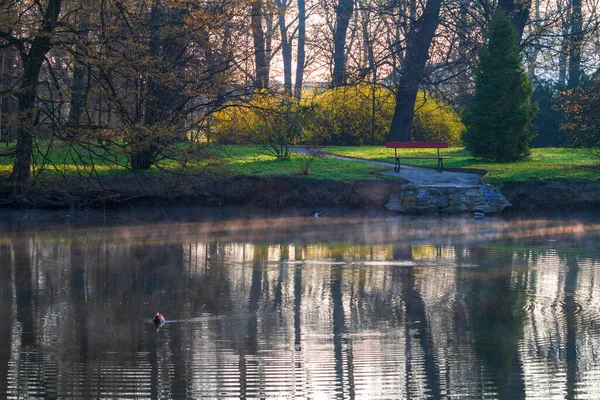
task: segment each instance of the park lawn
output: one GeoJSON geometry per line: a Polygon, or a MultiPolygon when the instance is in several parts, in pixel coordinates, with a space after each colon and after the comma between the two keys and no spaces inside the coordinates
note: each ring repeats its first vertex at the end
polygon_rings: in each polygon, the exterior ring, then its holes
{"type": "Polygon", "coordinates": [[[303,176],[310,179],[339,181],[352,180],[367,180],[387,178],[372,173],[383,168],[378,166],[329,158],[330,159],[314,159],[307,175],[302,175],[302,168],[308,156],[292,153],[289,158],[279,160],[268,154],[262,146],[244,145],[232,145],[228,146],[218,146],[218,150],[221,156],[222,164],[212,169],[216,172],[238,175],[265,176],[303,176]]]}
{"type": "MultiPolygon", "coordinates": [[[[185,154],[191,150],[187,144],[175,144],[168,149],[180,159],[189,159],[186,163],[169,159],[162,160],[155,166],[143,172],[152,174],[167,171],[193,174],[206,172],[223,175],[270,176],[302,176],[313,179],[342,181],[351,179],[358,180],[371,180],[383,177],[372,173],[381,167],[361,163],[332,159],[315,159],[310,167],[308,175],[302,175],[302,169],[307,157],[294,153],[287,159],[278,159],[268,154],[262,146],[250,145],[218,145],[203,149],[194,154],[185,154]]],[[[33,159],[34,171],[44,167],[44,174],[52,174],[90,176],[117,176],[131,173],[126,153],[115,143],[108,153],[97,147],[87,147],[83,145],[71,146],[57,141],[51,144],[40,142],[33,159]]],[[[0,176],[8,176],[12,170],[13,157],[0,157],[0,176]]],[[[394,179],[385,176],[384,179],[394,179]]]]}
{"type": "MultiPolygon", "coordinates": [[[[394,179],[373,173],[382,167],[336,159],[315,159],[311,165],[309,175],[302,175],[302,168],[307,156],[292,153],[289,159],[278,159],[268,154],[262,146],[252,145],[216,145],[192,154],[190,145],[181,143],[168,149],[180,157],[189,159],[186,163],[167,159],[161,161],[145,173],[157,173],[165,170],[187,173],[211,172],[221,175],[271,176],[304,176],[311,179],[340,181],[349,180],[394,179]]],[[[489,162],[474,158],[463,148],[441,149],[441,154],[453,157],[445,162],[446,168],[475,168],[489,171],[486,181],[493,184],[508,182],[534,181],[565,179],[586,181],[599,179],[598,159],[589,152],[581,149],[547,148],[532,149],[531,157],[527,160],[510,163],[489,162]]],[[[86,148],[79,145],[71,146],[55,141],[48,152],[48,144],[41,143],[38,149],[36,168],[41,166],[40,160],[46,159],[44,173],[56,173],[68,175],[97,176],[109,176],[122,175],[131,172],[127,165],[127,157],[124,151],[114,144],[109,155],[98,148],[86,148]]],[[[393,163],[393,149],[388,149],[383,146],[324,147],[324,152],[350,157],[393,163]]],[[[0,158],[0,175],[6,176],[11,173],[13,158],[5,156],[0,158]]],[[[436,149],[403,149],[398,152],[405,155],[435,155],[436,149]]],[[[407,160],[402,163],[420,166],[435,166],[435,160],[407,160]]]]}
{"type": "MultiPolygon", "coordinates": [[[[563,179],[587,181],[600,179],[600,160],[592,155],[589,151],[582,149],[552,148],[537,148],[531,149],[531,156],[526,160],[508,163],[492,162],[474,158],[463,148],[451,148],[447,149],[441,149],[440,154],[453,157],[444,161],[445,168],[471,168],[488,170],[489,174],[484,178],[487,183],[498,184],[508,182],[537,181],[563,179]]],[[[382,161],[393,162],[393,149],[388,149],[383,146],[365,146],[355,147],[346,146],[342,147],[329,147],[322,149],[329,153],[343,156],[382,161]]],[[[398,149],[400,155],[435,155],[438,151],[434,149],[398,149]]],[[[419,160],[405,159],[402,163],[419,166],[435,166],[436,160],[419,160]]]]}

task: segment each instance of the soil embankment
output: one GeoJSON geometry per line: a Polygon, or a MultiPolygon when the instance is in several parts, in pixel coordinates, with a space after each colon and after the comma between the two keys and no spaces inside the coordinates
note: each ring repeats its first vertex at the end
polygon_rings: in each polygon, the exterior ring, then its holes
{"type": "MultiPolygon", "coordinates": [[[[51,208],[108,207],[125,204],[238,205],[242,204],[269,207],[313,207],[320,206],[383,207],[406,181],[401,179],[397,181],[380,179],[365,181],[323,181],[297,176],[252,177],[248,176],[180,176],[168,174],[129,174],[97,179],[84,179],[80,177],[46,179],[38,184],[29,198],[19,204],[10,200],[10,192],[5,184],[0,191],[0,204],[7,206],[25,205],[30,207],[51,208]]],[[[564,210],[596,207],[600,206],[600,181],[586,182],[558,180],[538,182],[532,181],[502,184],[499,189],[513,205],[512,210],[545,209],[560,209],[564,210]]]]}
{"type": "Polygon", "coordinates": [[[533,209],[561,209],[566,210],[576,208],[591,208],[600,206],[600,181],[584,181],[557,180],[553,181],[530,181],[506,183],[498,187],[504,195],[512,204],[514,209],[520,210],[533,209]]]}
{"type": "Polygon", "coordinates": [[[159,204],[234,205],[244,204],[269,207],[358,206],[384,206],[389,199],[394,189],[401,181],[376,179],[368,181],[322,181],[304,177],[286,176],[253,177],[247,176],[210,176],[206,175],[186,176],[167,174],[129,174],[90,180],[76,177],[47,180],[37,186],[29,197],[18,203],[8,200],[10,193],[7,187],[0,194],[1,202],[8,206],[24,205],[32,207],[51,208],[107,207],[125,204],[159,204]]]}

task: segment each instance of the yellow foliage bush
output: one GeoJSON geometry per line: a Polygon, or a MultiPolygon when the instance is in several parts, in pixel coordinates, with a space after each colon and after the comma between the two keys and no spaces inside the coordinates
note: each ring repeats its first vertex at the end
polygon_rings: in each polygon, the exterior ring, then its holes
{"type": "Polygon", "coordinates": [[[447,142],[452,146],[457,146],[461,145],[461,136],[466,128],[458,114],[445,102],[429,95],[425,92],[418,92],[417,99],[415,105],[415,113],[412,131],[413,141],[420,142],[447,142]]]}
{"type": "Polygon", "coordinates": [[[388,90],[381,87],[373,87],[367,84],[341,87],[332,89],[316,94],[312,100],[315,106],[306,130],[306,139],[310,142],[316,144],[341,145],[356,145],[371,144],[371,139],[376,144],[384,143],[394,111],[394,95],[388,90]]]}
{"type": "Polygon", "coordinates": [[[232,105],[216,113],[214,119],[216,131],[215,140],[219,143],[231,143],[235,144],[248,143],[262,144],[267,152],[278,158],[289,157],[289,146],[297,144],[302,140],[302,134],[309,108],[291,98],[273,95],[266,92],[256,93],[246,104],[236,106],[232,105]]]}
{"type": "MultiPolygon", "coordinates": [[[[353,145],[384,144],[388,135],[395,104],[394,94],[386,88],[372,86],[368,84],[357,85],[335,88],[307,95],[301,103],[275,95],[264,93],[259,93],[243,105],[230,105],[215,114],[213,126],[216,132],[212,136],[218,143],[265,143],[274,137],[293,136],[293,144],[300,143],[316,145],[353,145]]],[[[456,145],[460,145],[460,137],[465,128],[457,113],[445,102],[423,92],[419,92],[416,100],[413,133],[413,141],[441,141],[456,145]]]]}

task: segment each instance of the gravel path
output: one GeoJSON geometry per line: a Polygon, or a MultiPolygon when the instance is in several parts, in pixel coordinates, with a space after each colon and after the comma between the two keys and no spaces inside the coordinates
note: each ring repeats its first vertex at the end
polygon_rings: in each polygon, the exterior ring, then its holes
{"type": "MultiPolygon", "coordinates": [[[[428,168],[402,165],[399,172],[394,172],[394,164],[386,162],[368,160],[341,156],[325,153],[326,157],[381,166],[387,168],[377,173],[407,180],[419,186],[449,186],[456,187],[477,186],[482,184],[481,179],[482,175],[470,172],[463,172],[445,171],[441,173],[434,168],[428,168]]],[[[290,150],[300,153],[306,153],[312,149],[304,148],[295,148],[290,150]]],[[[434,159],[431,164],[435,163],[434,159]]]]}

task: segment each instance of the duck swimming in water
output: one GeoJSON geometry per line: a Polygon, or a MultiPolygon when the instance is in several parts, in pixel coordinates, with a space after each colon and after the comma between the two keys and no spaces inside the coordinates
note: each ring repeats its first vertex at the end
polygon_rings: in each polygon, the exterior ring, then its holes
{"type": "Polygon", "coordinates": [[[157,328],[160,328],[165,323],[165,319],[163,315],[162,314],[157,312],[154,317],[153,320],[154,323],[157,328]]]}

